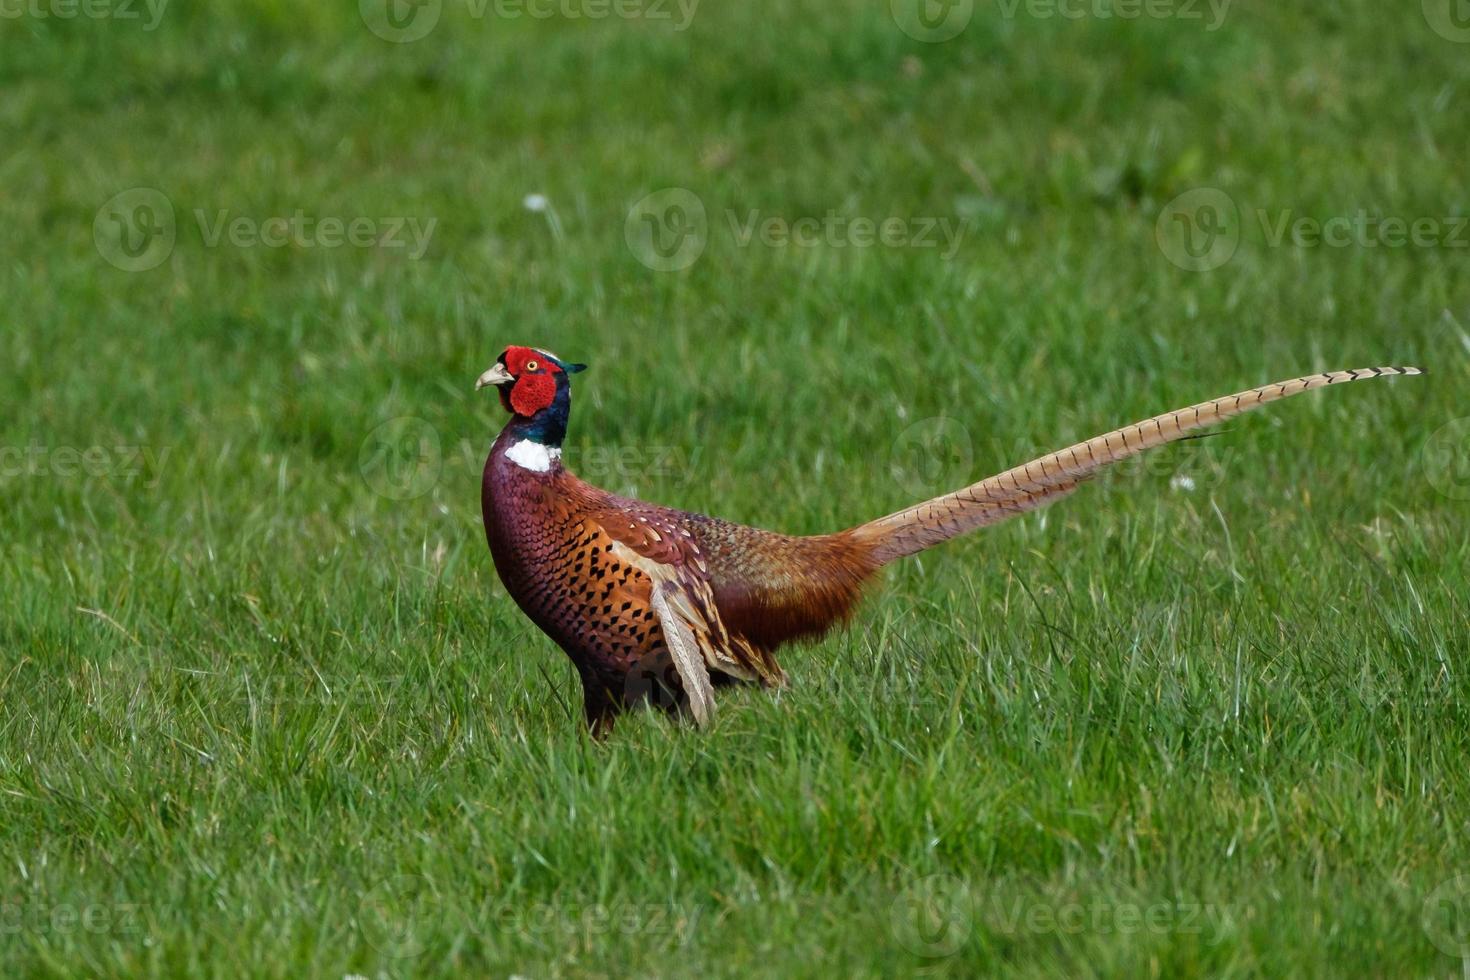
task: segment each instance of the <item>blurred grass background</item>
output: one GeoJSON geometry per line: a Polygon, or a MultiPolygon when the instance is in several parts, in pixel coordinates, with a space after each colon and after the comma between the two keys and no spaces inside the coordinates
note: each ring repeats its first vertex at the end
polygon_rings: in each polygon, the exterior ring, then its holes
{"type": "Polygon", "coordinates": [[[1465,152],[1470,49],[1429,4],[1236,1],[1216,24],[1204,3],[1132,20],[980,0],[951,40],[919,41],[904,3],[778,3],[633,5],[639,16],[538,18],[447,0],[424,38],[385,41],[381,7],[246,1],[70,17],[31,3],[0,21],[0,358],[0,975],[525,976],[812,974],[1459,974],[1470,905],[1467,749],[1467,257],[1465,152]],[[541,345],[593,367],[579,378],[568,458],[609,489],[795,533],[845,527],[1130,420],[1248,386],[1323,369],[1410,362],[1432,376],[1306,396],[1102,482],[1053,509],[923,556],[891,574],[850,631],[784,657],[794,685],[779,697],[736,691],[707,735],[637,716],[602,748],[583,739],[571,666],[511,606],[494,575],[480,529],[477,468],[503,413],[471,383],[507,342],[541,345]],[[958,249],[742,244],[732,226],[752,214],[787,221],[836,215],[962,226],[958,249]],[[274,216],[433,223],[426,249],[208,243],[220,211],[258,225],[274,216]],[[650,270],[624,232],[645,196],[670,187],[695,196],[709,218],[699,258],[675,273],[650,270]],[[1168,203],[1197,188],[1216,188],[1237,208],[1231,260],[1201,273],[1171,262],[1168,203]],[[1266,224],[1359,214],[1438,221],[1432,246],[1272,244],[1266,224]],[[108,204],[135,187],[163,195],[176,240],[152,269],[120,269],[108,204]]]}

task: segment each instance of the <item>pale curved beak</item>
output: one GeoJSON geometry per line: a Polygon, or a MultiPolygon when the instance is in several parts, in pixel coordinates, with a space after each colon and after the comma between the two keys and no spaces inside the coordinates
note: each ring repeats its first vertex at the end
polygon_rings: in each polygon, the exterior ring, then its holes
{"type": "Polygon", "coordinates": [[[474,388],[477,391],[490,386],[497,386],[513,382],[514,378],[502,364],[497,363],[479,377],[474,388]]]}

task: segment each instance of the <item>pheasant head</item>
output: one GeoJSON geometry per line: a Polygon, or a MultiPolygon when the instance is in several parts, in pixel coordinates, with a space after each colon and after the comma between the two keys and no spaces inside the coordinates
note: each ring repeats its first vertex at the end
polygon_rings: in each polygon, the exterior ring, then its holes
{"type": "Polygon", "coordinates": [[[520,437],[548,447],[558,447],[564,438],[570,409],[570,375],[585,370],[586,365],[565,362],[546,350],[521,346],[510,346],[502,352],[493,366],[477,379],[476,390],[495,386],[503,406],[512,417],[506,428],[515,428],[520,437]]]}

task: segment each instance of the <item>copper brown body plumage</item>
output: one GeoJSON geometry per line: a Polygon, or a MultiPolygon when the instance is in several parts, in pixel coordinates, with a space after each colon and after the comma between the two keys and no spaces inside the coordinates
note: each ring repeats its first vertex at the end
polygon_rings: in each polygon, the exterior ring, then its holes
{"type": "Polygon", "coordinates": [[[786,680],[774,654],[784,643],[817,637],[852,614],[867,581],[887,562],[1066,496],[1098,469],[1265,403],[1312,389],[1371,377],[1418,374],[1415,368],[1378,368],[1308,376],[1205,402],[1104,434],[941,497],[833,535],[792,537],[622,497],[584,483],[561,464],[560,447],[570,410],[570,374],[582,369],[538,348],[511,347],[480,380],[478,387],[495,386],[511,417],[486,458],[482,487],[483,522],[495,567],[510,596],[533,622],[566,652],[581,676],[587,722],[595,735],[605,735],[621,710],[651,703],[704,724],[714,714],[714,688],[737,681],[775,687],[786,680]]]}

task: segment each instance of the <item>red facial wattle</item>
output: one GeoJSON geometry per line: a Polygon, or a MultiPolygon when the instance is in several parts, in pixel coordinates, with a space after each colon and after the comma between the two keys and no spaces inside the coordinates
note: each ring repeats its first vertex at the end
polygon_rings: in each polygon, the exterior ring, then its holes
{"type": "Polygon", "coordinates": [[[502,359],[507,371],[516,379],[512,386],[500,388],[501,401],[506,410],[525,417],[532,417],[552,404],[556,398],[557,384],[554,375],[563,371],[556,361],[543,353],[529,347],[514,346],[506,348],[502,359]]]}
{"type": "MultiPolygon", "coordinates": [[[[520,374],[507,397],[502,389],[502,399],[512,411],[521,416],[530,417],[551,405],[555,401],[557,386],[554,377],[549,373],[520,374]]],[[[548,365],[547,371],[555,369],[548,365]]]]}

